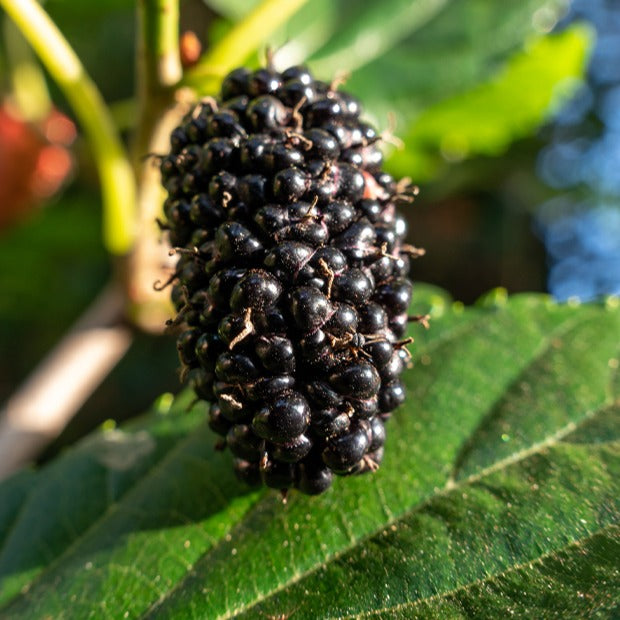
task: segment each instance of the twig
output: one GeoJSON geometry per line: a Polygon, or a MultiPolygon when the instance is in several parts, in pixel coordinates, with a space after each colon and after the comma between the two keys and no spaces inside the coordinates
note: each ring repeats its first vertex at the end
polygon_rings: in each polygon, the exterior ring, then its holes
{"type": "Polygon", "coordinates": [[[37,455],[41,449],[58,435],[110,371],[122,358],[132,342],[132,330],[123,323],[124,299],[119,287],[106,288],[70,330],[11,397],[0,412],[0,479],[4,478],[37,455]]]}

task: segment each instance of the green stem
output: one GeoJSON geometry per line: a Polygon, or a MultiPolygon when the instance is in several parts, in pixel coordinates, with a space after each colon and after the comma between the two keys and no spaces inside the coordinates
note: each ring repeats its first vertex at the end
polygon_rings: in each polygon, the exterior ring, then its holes
{"type": "Polygon", "coordinates": [[[87,74],[75,53],[51,19],[35,0],[0,0],[0,4],[20,29],[68,100],[90,143],[99,172],[102,187],[104,223],[104,243],[110,252],[117,255],[125,254],[131,249],[136,233],[135,202],[136,186],[133,170],[101,94],[87,74]]]}
{"type": "Polygon", "coordinates": [[[236,25],[228,35],[203,56],[200,62],[187,73],[183,81],[187,85],[192,87],[201,93],[212,93],[216,91],[223,76],[233,68],[243,63],[251,53],[261,45],[282,25],[296,12],[304,5],[307,0],[264,0],[258,6],[236,25]]]}
{"type": "Polygon", "coordinates": [[[179,0],[138,0],[138,23],[139,29],[137,57],[138,109],[138,121],[134,143],[134,165],[138,166],[141,159],[148,151],[149,142],[155,127],[164,110],[170,106],[173,100],[174,90],[182,75],[179,50],[179,0]]]}
{"type": "Polygon", "coordinates": [[[182,72],[179,51],[179,0],[139,0],[139,16],[141,23],[141,35],[139,44],[143,46],[141,57],[145,60],[143,74],[145,82],[153,89],[157,90],[172,87],[179,81],[182,72]]]}

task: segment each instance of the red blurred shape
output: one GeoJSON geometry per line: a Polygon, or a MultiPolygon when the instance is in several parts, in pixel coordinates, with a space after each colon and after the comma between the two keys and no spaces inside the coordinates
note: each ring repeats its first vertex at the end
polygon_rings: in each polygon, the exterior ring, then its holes
{"type": "Polygon", "coordinates": [[[0,108],[0,229],[4,228],[31,212],[37,205],[57,192],[70,173],[73,165],[71,154],[67,148],[75,139],[77,131],[74,123],[60,112],[53,110],[46,119],[36,124],[26,122],[16,117],[3,104],[0,108]]]}
{"type": "Polygon", "coordinates": [[[202,49],[202,45],[196,34],[192,30],[186,31],[181,35],[180,42],[180,56],[183,67],[187,68],[192,66],[197,63],[200,57],[202,49]]]}

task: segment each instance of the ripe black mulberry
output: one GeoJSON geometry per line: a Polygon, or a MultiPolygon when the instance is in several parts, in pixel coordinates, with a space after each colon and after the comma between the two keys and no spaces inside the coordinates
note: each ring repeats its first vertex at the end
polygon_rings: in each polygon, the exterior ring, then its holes
{"type": "Polygon", "coordinates": [[[200,100],[171,134],[171,152],[161,160],[161,179],[168,193],[163,224],[179,257],[172,282],[172,299],[179,314],[172,323],[183,326],[177,342],[183,373],[199,398],[210,401],[209,425],[233,454],[235,471],[242,480],[281,489],[296,488],[307,494],[320,494],[330,486],[334,474],[347,475],[374,471],[382,460],[386,420],[406,396],[400,377],[408,359],[403,338],[413,286],[408,278],[409,258],[404,241],[407,225],[394,206],[414,191],[382,171],[381,136],[360,118],[361,106],[356,98],[314,78],[306,67],[296,66],[285,71],[236,69],[224,79],[219,99],[200,100]]]}

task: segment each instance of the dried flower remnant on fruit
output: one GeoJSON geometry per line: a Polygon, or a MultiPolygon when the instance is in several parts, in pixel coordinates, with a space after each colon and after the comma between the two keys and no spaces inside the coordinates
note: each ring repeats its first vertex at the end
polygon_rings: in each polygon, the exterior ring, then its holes
{"type": "Polygon", "coordinates": [[[395,204],[412,198],[418,189],[383,172],[379,133],[360,118],[361,104],[354,96],[336,89],[337,85],[315,80],[306,67],[296,66],[279,73],[268,66],[253,72],[240,67],[223,80],[220,98],[200,101],[171,134],[171,152],[161,160],[162,182],[168,193],[164,208],[169,238],[179,257],[173,278],[172,298],[179,315],[172,323],[184,325],[177,342],[183,375],[200,398],[210,402],[209,423],[233,454],[236,474],[249,483],[316,494],[326,490],[336,476],[376,471],[382,459],[386,421],[406,396],[400,376],[409,359],[404,336],[413,286],[408,278],[410,260],[422,252],[404,244],[406,225],[395,204]]]}

